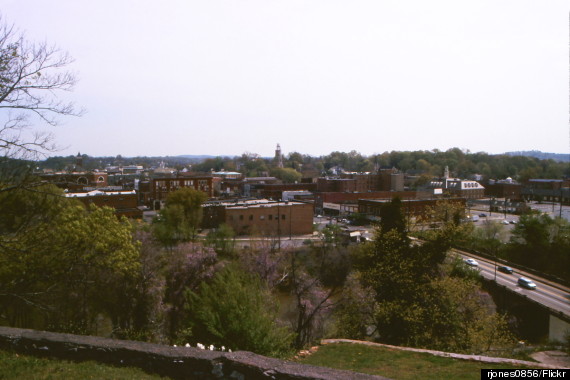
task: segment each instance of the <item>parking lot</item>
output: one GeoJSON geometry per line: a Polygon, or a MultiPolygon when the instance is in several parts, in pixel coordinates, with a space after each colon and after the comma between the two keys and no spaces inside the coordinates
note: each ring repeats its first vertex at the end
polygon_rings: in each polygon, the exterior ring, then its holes
{"type": "Polygon", "coordinates": [[[561,205],[558,203],[531,203],[530,206],[533,209],[538,210],[551,216],[552,217],[556,217],[560,216],[569,221],[570,221],[570,206],[561,205]]]}

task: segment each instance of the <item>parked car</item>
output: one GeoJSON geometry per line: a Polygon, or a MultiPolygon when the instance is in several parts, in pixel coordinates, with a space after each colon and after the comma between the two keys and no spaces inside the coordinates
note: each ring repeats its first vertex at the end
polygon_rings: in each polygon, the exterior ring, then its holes
{"type": "Polygon", "coordinates": [[[502,224],[507,225],[509,225],[509,221],[505,220],[504,221],[503,219],[502,224]]]}
{"type": "Polygon", "coordinates": [[[469,259],[465,259],[464,261],[467,265],[476,267],[478,266],[478,262],[475,260],[471,258],[467,258],[469,259]]]}
{"type": "Polygon", "coordinates": [[[484,217],[488,216],[484,213],[482,213],[478,215],[480,216],[478,217],[484,217]]]}
{"type": "Polygon", "coordinates": [[[515,224],[518,223],[514,220],[511,220],[510,219],[509,224],[515,224]]]}
{"type": "Polygon", "coordinates": [[[498,267],[498,269],[499,271],[507,274],[511,274],[513,273],[513,269],[511,267],[507,266],[502,266],[498,267]]]}
{"type": "Polygon", "coordinates": [[[518,280],[518,284],[522,287],[532,290],[536,289],[537,286],[536,285],[533,281],[529,279],[524,277],[520,277],[518,280]]]}

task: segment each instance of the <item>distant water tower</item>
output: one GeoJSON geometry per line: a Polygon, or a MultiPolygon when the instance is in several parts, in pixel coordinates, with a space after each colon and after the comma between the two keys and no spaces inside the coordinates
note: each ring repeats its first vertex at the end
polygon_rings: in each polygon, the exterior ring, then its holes
{"type": "Polygon", "coordinates": [[[278,143],[275,152],[275,160],[277,164],[277,167],[282,168],[284,167],[283,162],[283,158],[280,146],[278,143]]]}

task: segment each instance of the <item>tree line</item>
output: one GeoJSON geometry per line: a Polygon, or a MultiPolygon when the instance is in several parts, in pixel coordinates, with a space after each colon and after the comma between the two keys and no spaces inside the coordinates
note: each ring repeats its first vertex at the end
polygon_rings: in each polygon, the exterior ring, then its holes
{"type": "Polygon", "coordinates": [[[199,343],[275,356],[287,356],[323,337],[366,339],[388,343],[465,352],[486,352],[491,349],[509,349],[513,340],[505,319],[490,306],[492,302],[480,289],[476,277],[463,263],[446,254],[460,228],[452,217],[424,245],[415,245],[408,236],[400,201],[394,200],[377,230],[374,241],[355,247],[345,245],[337,227],[326,228],[317,240],[295,249],[280,250],[273,237],[258,238],[237,246],[230,227],[225,226],[206,235],[197,234],[204,194],[192,189],[183,188],[171,194],[159,215],[152,224],[117,218],[110,208],[84,207],[49,185],[0,192],[0,323],[12,326],[85,334],[95,334],[169,344],[199,343]]]}
{"type": "MultiPolygon", "coordinates": [[[[355,151],[347,152],[333,152],[328,155],[316,157],[296,152],[291,152],[283,157],[284,168],[276,167],[275,159],[262,157],[257,154],[245,153],[240,156],[221,156],[197,161],[181,157],[91,157],[83,154],[84,169],[100,169],[107,165],[137,164],[149,168],[163,162],[176,169],[181,170],[185,168],[193,171],[208,173],[212,171],[236,171],[250,177],[269,175],[277,177],[288,183],[299,181],[304,177],[316,177],[334,174],[337,167],[349,172],[373,172],[379,169],[388,169],[395,168],[409,175],[432,177],[441,177],[446,166],[450,168],[452,175],[461,178],[470,178],[475,175],[480,175],[485,179],[504,179],[509,177],[523,182],[532,178],[549,178],[558,179],[570,176],[570,166],[569,162],[525,156],[515,156],[507,154],[494,155],[481,152],[473,153],[456,148],[445,151],[434,150],[412,151],[393,151],[369,156],[363,155],[355,151]]],[[[41,168],[63,170],[74,165],[76,156],[55,156],[35,164],[41,168]]]]}

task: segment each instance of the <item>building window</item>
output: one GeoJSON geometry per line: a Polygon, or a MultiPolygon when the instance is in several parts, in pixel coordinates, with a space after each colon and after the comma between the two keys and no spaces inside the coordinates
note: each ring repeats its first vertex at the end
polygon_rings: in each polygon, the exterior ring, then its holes
{"type": "Polygon", "coordinates": [[[240,221],[244,220],[244,216],[243,215],[239,215],[239,219],[240,221]]]}
{"type": "Polygon", "coordinates": [[[265,216],[264,215],[260,215],[260,220],[264,220],[265,218],[265,216]]]}
{"type": "Polygon", "coordinates": [[[273,215],[270,214],[269,216],[269,220],[272,220],[273,219],[273,215]]]}
{"type": "Polygon", "coordinates": [[[286,215],[284,214],[282,214],[281,217],[282,220],[285,220],[286,219],[286,215]]]}
{"type": "Polygon", "coordinates": [[[253,215],[249,215],[249,220],[252,221],[253,219],[253,215]]]}

